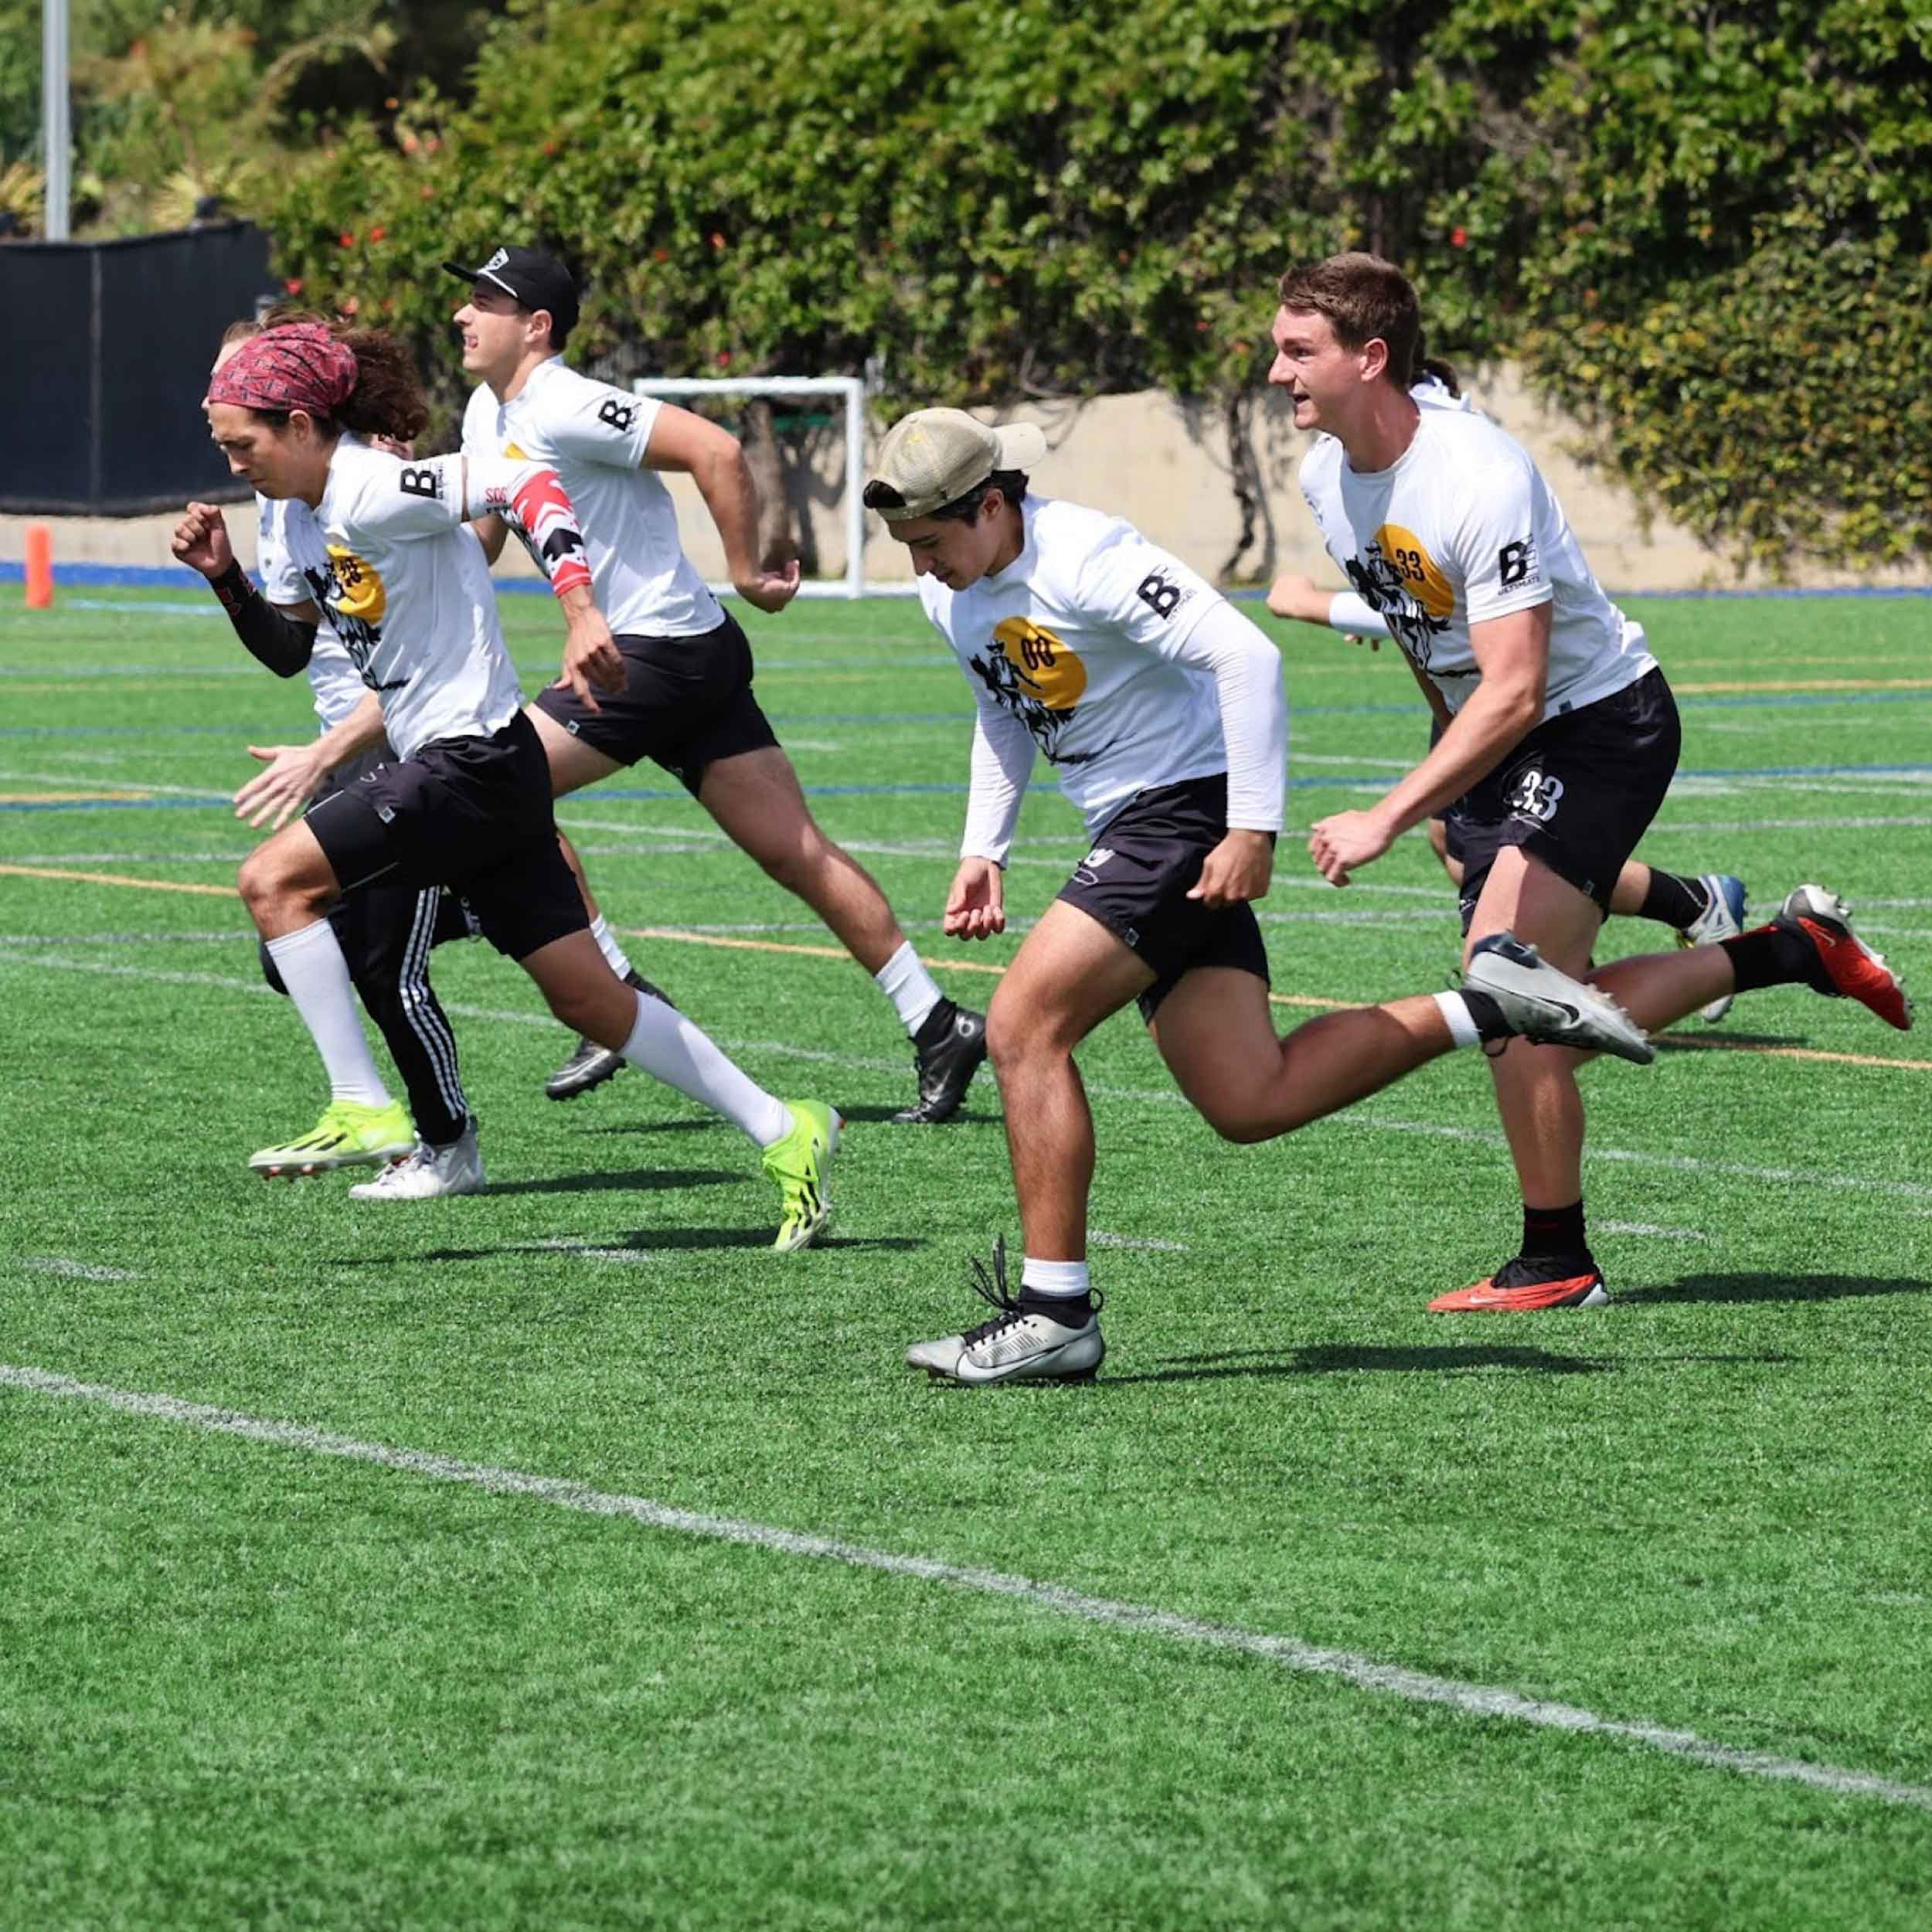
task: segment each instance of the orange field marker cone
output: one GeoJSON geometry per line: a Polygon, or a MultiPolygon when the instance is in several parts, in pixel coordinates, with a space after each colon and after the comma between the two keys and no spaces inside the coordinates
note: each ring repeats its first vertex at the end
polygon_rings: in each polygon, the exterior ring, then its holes
{"type": "Polygon", "coordinates": [[[28,609],[45,609],[51,607],[53,599],[52,532],[47,524],[29,524],[25,532],[25,604],[28,609]]]}

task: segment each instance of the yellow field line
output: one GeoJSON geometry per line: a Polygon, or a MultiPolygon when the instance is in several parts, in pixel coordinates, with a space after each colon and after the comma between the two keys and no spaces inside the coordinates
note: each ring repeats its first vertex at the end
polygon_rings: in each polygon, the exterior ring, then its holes
{"type": "MultiPolygon", "coordinates": [[[[1791,1047],[1772,1046],[1716,1038],[1664,1038],[1658,1044],[1665,1049],[1731,1051],[1808,1062],[1932,1073],[1932,1062],[1791,1047]]],[[[847,962],[851,956],[842,947],[649,927],[612,929],[623,937],[847,962]]],[[[231,887],[151,879],[41,866],[0,863],[0,874],[221,897],[235,896],[231,887]]],[[[1345,1010],[1363,1002],[1270,992],[1270,1002],[1278,1006],[1321,1011],[1345,1010]]],[[[968,974],[999,977],[1005,967],[995,962],[947,959],[943,969],[947,975],[968,974]]]]}
{"type": "Polygon", "coordinates": [[[77,804],[107,802],[150,802],[155,795],[152,788],[138,791],[92,792],[56,791],[0,794],[0,804],[77,804]]]}
{"type": "Polygon", "coordinates": [[[49,867],[0,863],[0,874],[127,887],[138,889],[168,892],[234,899],[237,896],[234,886],[167,881],[49,867]]]}

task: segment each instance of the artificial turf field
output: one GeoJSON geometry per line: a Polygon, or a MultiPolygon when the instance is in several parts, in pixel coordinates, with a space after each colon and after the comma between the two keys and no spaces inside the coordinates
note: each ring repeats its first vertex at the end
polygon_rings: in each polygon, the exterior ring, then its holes
{"type": "MultiPolygon", "coordinates": [[[[770,1087],[834,1100],[850,1122],[825,1247],[773,1256],[775,1199],[740,1138],[634,1071],[567,1107],[540,1094],[568,1042],[519,973],[478,944],[436,955],[493,1185],[485,1196],[399,1206],[349,1202],[347,1176],[264,1186],[245,1156],[309,1124],[323,1096],[300,1022],[260,982],[233,876],[251,839],[223,799],[253,767],[241,747],[306,734],[306,686],[275,684],[190,588],[66,593],[53,614],[0,613],[0,1927],[1923,1927],[1932,1924],[1932,1043],[1798,990],[1757,994],[1648,1069],[1592,1069],[1587,1206],[1617,1303],[1605,1311],[1444,1321],[1423,1307],[1514,1249],[1518,1210],[1483,1067],[1452,1056],[1351,1114],[1265,1148],[1223,1146],[1180,1102],[1131,1015],[1108,1022],[1082,1054],[1100,1130],[1094,1261],[1113,1354],[1091,1388],[952,1391],[907,1374],[903,1347],[971,1320],[965,1259],[1017,1227],[991,1077],[951,1127],[899,1129],[911,1060],[888,1008],[825,934],[648,767],[560,808],[632,957],[770,1087]]],[[[1932,971],[1932,600],[1634,600],[1684,706],[1683,767],[1643,855],[1678,871],[1737,871],[1764,910],[1801,879],[1834,886],[1923,992],[1932,971]]],[[[937,931],[962,808],[969,693],[910,602],[883,599],[757,620],[760,690],[827,828],[871,866],[947,989],[981,1005],[1017,937],[968,953],[937,931]]],[[[1454,963],[1454,902],[1418,837],[1335,894],[1288,835],[1264,913],[1284,1029],[1326,1005],[1440,987],[1454,963]]],[[[1400,660],[1280,625],[1294,714],[1291,826],[1369,796],[1420,754],[1426,719],[1400,660]]],[[[1021,929],[1085,848],[1076,818],[1043,779],[1026,806],[1007,893],[1021,929]]],[[[505,620],[529,689],[555,665],[554,610],[519,597],[505,620]]],[[[1655,948],[1662,928],[1613,921],[1599,955],[1655,948]]]]}

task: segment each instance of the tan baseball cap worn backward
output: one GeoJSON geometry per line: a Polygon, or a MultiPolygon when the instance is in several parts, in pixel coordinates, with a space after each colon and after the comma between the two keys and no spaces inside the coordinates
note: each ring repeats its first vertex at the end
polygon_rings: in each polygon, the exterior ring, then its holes
{"type": "Polygon", "coordinates": [[[889,524],[923,517],[972,492],[997,470],[1029,471],[1046,454],[1044,433],[1031,423],[986,426],[962,410],[932,408],[914,412],[901,420],[886,436],[873,467],[872,480],[889,485],[904,500],[901,506],[878,511],[889,524]]]}

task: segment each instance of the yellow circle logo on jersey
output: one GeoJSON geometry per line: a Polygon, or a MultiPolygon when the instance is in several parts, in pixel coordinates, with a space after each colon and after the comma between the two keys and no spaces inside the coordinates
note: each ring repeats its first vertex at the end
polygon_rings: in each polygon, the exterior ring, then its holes
{"type": "Polygon", "coordinates": [[[1377,531],[1374,540],[1386,561],[1394,570],[1405,589],[1434,619],[1446,620],[1454,614],[1455,600],[1454,590],[1414,534],[1402,526],[1386,524],[1377,531]]]}
{"type": "Polygon", "coordinates": [[[1080,659],[1052,632],[1026,618],[1003,619],[994,629],[994,639],[1008,663],[1013,668],[1022,693],[1053,711],[1070,711],[1077,705],[1085,690],[1088,677],[1080,659]]]}
{"type": "Polygon", "coordinates": [[[371,624],[379,624],[386,612],[386,594],[380,577],[370,565],[345,547],[328,546],[332,581],[327,602],[338,614],[371,624]]]}

